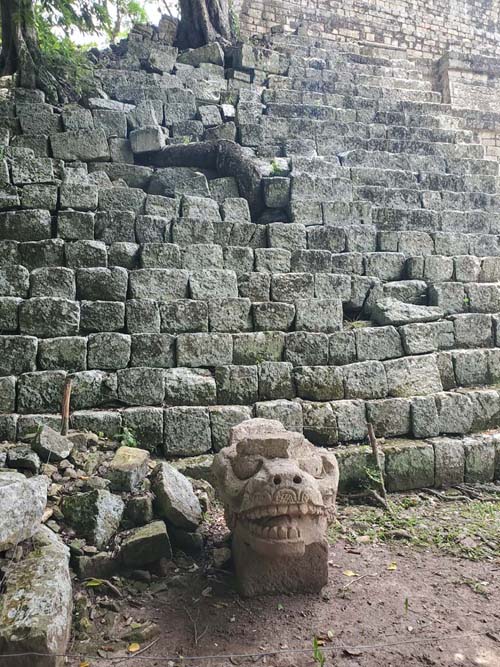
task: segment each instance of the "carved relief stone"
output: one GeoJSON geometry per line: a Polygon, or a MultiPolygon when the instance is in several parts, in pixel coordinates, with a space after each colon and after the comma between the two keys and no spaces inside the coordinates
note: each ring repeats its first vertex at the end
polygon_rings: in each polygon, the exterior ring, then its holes
{"type": "Polygon", "coordinates": [[[241,593],[246,596],[283,592],[318,592],[328,581],[328,556],[327,529],[335,514],[335,502],[339,477],[337,461],[332,452],[313,446],[299,433],[286,431],[280,423],[274,420],[252,419],[232,428],[229,446],[221,450],[214,459],[213,469],[216,488],[225,508],[226,521],[233,534],[232,550],[236,574],[241,593]]]}

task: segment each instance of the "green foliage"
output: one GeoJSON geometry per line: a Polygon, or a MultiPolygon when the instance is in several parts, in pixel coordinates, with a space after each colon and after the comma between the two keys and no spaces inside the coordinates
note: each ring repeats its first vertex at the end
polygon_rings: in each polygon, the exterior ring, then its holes
{"type": "Polygon", "coordinates": [[[321,651],[317,636],[313,638],[313,658],[314,662],[318,664],[321,667],[325,666],[326,659],[325,654],[321,651]]]}
{"type": "Polygon", "coordinates": [[[239,15],[234,5],[233,0],[229,0],[229,18],[231,33],[232,37],[238,40],[242,39],[241,38],[241,31],[239,15]]]}
{"type": "Polygon", "coordinates": [[[138,446],[138,442],[133,431],[127,427],[123,427],[122,432],[117,434],[113,437],[119,442],[121,446],[133,447],[134,448],[138,446]]]}
{"type": "Polygon", "coordinates": [[[94,90],[92,66],[86,54],[88,45],[84,48],[77,47],[69,36],[59,37],[55,35],[51,26],[40,13],[36,12],[35,17],[40,49],[49,68],[57,78],[69,81],[77,94],[81,95],[94,90]]]}

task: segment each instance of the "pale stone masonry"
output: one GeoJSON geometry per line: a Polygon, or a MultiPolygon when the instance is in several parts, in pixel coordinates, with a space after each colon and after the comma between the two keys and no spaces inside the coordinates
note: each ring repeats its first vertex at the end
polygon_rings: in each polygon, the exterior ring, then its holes
{"type": "MultiPolygon", "coordinates": [[[[91,98],[85,106],[52,107],[38,91],[5,91],[0,110],[0,439],[26,440],[40,422],[58,429],[62,390],[69,375],[72,379],[71,426],[113,436],[125,427],[133,431],[141,447],[169,458],[214,453],[227,445],[230,428],[253,417],[278,419],[288,430],[300,432],[316,445],[335,447],[364,442],[370,421],[379,437],[424,439],[481,432],[498,425],[500,418],[500,244],[498,164],[485,137],[496,130],[500,114],[475,110],[472,93],[465,95],[467,77],[456,78],[464,59],[419,58],[413,53],[309,36],[303,31],[269,35],[266,47],[244,44],[224,53],[217,45],[180,55],[168,44],[150,38],[154,32],[133,32],[121,55],[102,53],[97,71],[107,98],[91,98]]],[[[418,445],[409,458],[424,460],[428,479],[430,448],[418,445]]],[[[486,58],[474,58],[468,69],[493,67],[486,58]]],[[[396,449],[386,461],[410,455],[396,449]]],[[[473,19],[463,26],[476,30],[473,19]]]]}

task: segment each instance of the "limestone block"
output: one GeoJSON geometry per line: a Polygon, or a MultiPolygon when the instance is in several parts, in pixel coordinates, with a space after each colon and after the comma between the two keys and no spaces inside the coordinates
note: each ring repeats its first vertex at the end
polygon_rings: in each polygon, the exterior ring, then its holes
{"type": "Polygon", "coordinates": [[[117,378],[115,374],[111,374],[100,370],[90,370],[77,373],[72,376],[73,383],[72,384],[71,407],[75,410],[83,410],[91,408],[96,408],[110,403],[114,404],[117,399],[117,378]]]}
{"type": "Polygon", "coordinates": [[[183,268],[193,271],[204,269],[224,269],[223,249],[218,245],[214,244],[199,244],[197,245],[189,246],[183,250],[182,257],[182,262],[183,268]]]}
{"type": "Polygon", "coordinates": [[[328,336],[323,333],[293,332],[286,335],[286,339],[285,360],[290,362],[295,366],[322,366],[328,364],[328,336]]]}
{"type": "Polygon", "coordinates": [[[132,334],[145,333],[159,333],[161,320],[160,317],[160,311],[157,302],[151,299],[138,300],[134,299],[126,301],[126,323],[127,331],[132,334]]]}
{"type": "Polygon", "coordinates": [[[142,154],[161,150],[165,145],[165,137],[160,126],[152,126],[148,127],[144,127],[134,130],[130,133],[130,140],[132,152],[135,154],[142,154]]]}
{"type": "Polygon", "coordinates": [[[72,270],[64,267],[41,267],[32,272],[30,278],[30,297],[53,297],[70,300],[75,300],[76,292],[76,287],[74,273],[72,270]]]}
{"type": "Polygon", "coordinates": [[[434,448],[435,458],[435,483],[437,487],[444,488],[463,483],[465,471],[465,453],[463,441],[459,439],[445,438],[433,438],[432,443],[434,448]]]}
{"type": "Polygon", "coordinates": [[[249,273],[243,274],[238,277],[238,288],[240,297],[248,298],[253,302],[270,301],[270,294],[271,276],[266,273],[251,272],[249,273]]]}
{"type": "Polygon", "coordinates": [[[209,326],[210,330],[216,332],[236,333],[252,330],[251,304],[250,299],[236,298],[214,298],[209,301],[209,326]]]}
{"type": "Polygon", "coordinates": [[[403,352],[400,335],[397,329],[391,326],[387,326],[376,328],[362,328],[355,330],[355,336],[358,361],[375,360],[383,360],[395,358],[403,356],[403,352]]]}
{"type": "Polygon", "coordinates": [[[343,368],[344,376],[345,396],[349,399],[367,399],[384,398],[388,392],[388,381],[386,377],[386,371],[383,364],[378,361],[366,361],[348,365],[343,368]]]}
{"type": "Polygon", "coordinates": [[[175,468],[167,463],[160,463],[156,468],[153,479],[152,488],[155,495],[155,508],[158,515],[174,526],[186,530],[195,530],[201,522],[202,516],[200,504],[193,490],[191,482],[175,468]]]}
{"type": "Polygon", "coordinates": [[[389,491],[403,491],[434,486],[435,481],[434,460],[434,449],[431,443],[424,442],[418,443],[406,440],[402,440],[390,445],[383,446],[385,457],[386,486],[389,491]]]}
{"type": "Polygon", "coordinates": [[[363,400],[344,400],[342,401],[335,401],[331,403],[332,410],[336,417],[338,430],[338,438],[340,442],[348,442],[365,440],[368,432],[367,428],[366,405],[363,400]]]}
{"type": "Polygon", "coordinates": [[[296,311],[296,320],[295,324],[297,331],[302,331],[330,333],[342,329],[343,315],[342,303],[339,298],[333,299],[311,299],[298,299],[295,301],[296,311]]]}
{"type": "Polygon", "coordinates": [[[466,438],[463,443],[465,455],[465,482],[469,484],[484,482],[492,482],[495,476],[495,463],[496,451],[493,443],[484,438],[475,437],[473,438],[466,438]]]}
{"type": "Polygon", "coordinates": [[[356,343],[354,331],[340,331],[329,336],[329,363],[332,365],[343,365],[352,363],[357,361],[356,343]]]}
{"type": "Polygon", "coordinates": [[[123,302],[103,301],[81,301],[81,330],[90,332],[109,331],[118,331],[124,328],[125,322],[125,305],[123,302]]]}
{"type": "Polygon", "coordinates": [[[140,447],[141,447],[153,452],[159,451],[163,443],[163,409],[155,407],[135,407],[123,410],[122,415],[122,419],[123,427],[129,428],[133,433],[140,447]]]}
{"type": "Polygon", "coordinates": [[[20,211],[12,211],[0,216],[0,239],[5,239],[19,241],[37,241],[51,238],[51,218],[50,211],[46,210],[22,210],[20,211]]]}
{"type": "Polygon", "coordinates": [[[0,529],[0,549],[4,551],[14,547],[19,543],[29,538],[38,531],[41,519],[46,506],[48,481],[44,476],[28,478],[21,474],[13,471],[0,471],[0,498],[4,514],[0,529]]]}
{"type": "Polygon", "coordinates": [[[138,367],[123,369],[117,371],[118,394],[119,399],[125,403],[131,405],[162,405],[165,393],[164,374],[162,368],[154,368],[138,367]]]}
{"type": "Polygon", "coordinates": [[[148,473],[149,452],[133,447],[121,446],[116,452],[110,464],[106,474],[107,478],[111,481],[111,490],[118,491],[137,492],[141,488],[148,473]]]}
{"type": "Polygon", "coordinates": [[[187,333],[185,334],[180,334],[177,339],[177,362],[179,366],[196,367],[207,367],[227,365],[232,363],[233,357],[233,340],[231,334],[217,333],[187,333]]]}
{"type": "Polygon", "coordinates": [[[458,350],[452,352],[453,364],[457,385],[461,387],[469,387],[487,384],[489,376],[488,359],[488,354],[486,350],[458,350]]]}
{"type": "Polygon", "coordinates": [[[164,410],[164,454],[169,457],[176,456],[189,456],[202,454],[211,450],[212,445],[210,425],[210,417],[208,409],[204,407],[171,407],[164,410]]]}
{"type": "Polygon", "coordinates": [[[120,267],[105,268],[103,267],[94,267],[92,268],[81,268],[77,270],[76,275],[77,295],[80,300],[99,301],[125,301],[127,296],[128,278],[128,273],[124,268],[120,267]]]}
{"type": "Polygon", "coordinates": [[[290,273],[286,274],[277,274],[271,276],[271,293],[273,301],[284,302],[293,302],[299,299],[310,299],[314,298],[314,276],[310,273],[290,273]]]}
{"type": "Polygon", "coordinates": [[[252,404],[258,400],[258,371],[257,366],[241,366],[221,366],[215,369],[215,379],[217,387],[217,395],[218,403],[223,404],[230,404],[245,405],[252,404]]]}
{"type": "Polygon", "coordinates": [[[438,413],[438,422],[439,432],[443,434],[458,435],[470,432],[473,419],[473,404],[471,400],[468,396],[463,394],[450,392],[436,395],[436,405],[438,413]]]}
{"type": "MultiPolygon", "coordinates": [[[[161,256],[160,249],[158,246],[170,240],[171,220],[161,213],[153,215],[138,215],[135,220],[135,234],[137,242],[141,244],[153,244],[146,249],[146,254],[155,253],[155,252],[161,256]]],[[[167,268],[181,268],[180,255],[179,252],[178,262],[173,266],[167,268]]],[[[172,252],[178,246],[172,246],[168,245],[168,252],[172,252]]],[[[144,246],[141,250],[141,256],[145,249],[144,246]]],[[[151,269],[155,266],[151,264],[151,269]]],[[[162,266],[162,263],[157,266],[162,266]]],[[[149,268],[145,266],[142,268],[149,268]]]]}
{"type": "Polygon", "coordinates": [[[389,395],[395,397],[408,397],[420,395],[425,395],[440,392],[443,387],[435,355],[423,355],[421,356],[409,357],[391,360],[384,362],[384,366],[387,379],[387,390],[389,395]]]}
{"type": "Polygon", "coordinates": [[[109,159],[109,148],[105,132],[101,129],[94,130],[90,129],[81,129],[77,131],[69,131],[51,135],[50,140],[52,151],[54,158],[69,161],[81,160],[82,161],[97,161],[109,159]]]}
{"type": "Polygon", "coordinates": [[[175,365],[175,338],[169,334],[161,333],[142,333],[132,335],[131,366],[143,366],[157,368],[169,368],[175,365]]]}
{"type": "Polygon", "coordinates": [[[173,334],[204,332],[208,332],[208,305],[206,302],[183,299],[166,303],[159,302],[161,322],[161,331],[173,334]]]}
{"type": "Polygon", "coordinates": [[[254,252],[252,248],[250,248],[239,246],[226,246],[223,248],[224,264],[224,269],[234,271],[239,279],[243,274],[253,271],[254,263],[254,252]]]}
{"type": "Polygon", "coordinates": [[[49,338],[61,336],[70,336],[78,333],[80,320],[80,308],[78,303],[62,298],[36,297],[23,302],[19,309],[19,324],[21,334],[35,335],[41,338],[49,338]]]}
{"type": "Polygon", "coordinates": [[[68,242],[65,245],[66,261],[68,267],[75,270],[80,268],[103,267],[107,267],[108,257],[106,246],[102,241],[96,241],[80,240],[82,241],[68,242]]]}
{"type": "Polygon", "coordinates": [[[188,289],[188,272],[180,269],[141,269],[130,273],[130,297],[133,299],[140,299],[147,298],[162,302],[186,298],[188,289]]]}
{"type": "Polygon", "coordinates": [[[374,401],[367,403],[367,415],[368,421],[372,423],[377,437],[390,437],[405,436],[411,434],[410,400],[401,398],[393,398],[384,400],[374,401]]]}
{"type": "Polygon", "coordinates": [[[75,529],[77,535],[83,537],[100,549],[105,547],[118,528],[120,524],[124,510],[124,504],[121,498],[105,490],[95,490],[89,492],[73,494],[65,497],[62,502],[61,508],[66,522],[75,529]]]}
{"type": "MultiPolygon", "coordinates": [[[[60,538],[48,528],[43,525],[33,537],[33,550],[20,561],[12,563],[5,581],[2,610],[0,614],[0,651],[2,655],[32,652],[45,654],[44,662],[48,665],[57,665],[60,661],[59,656],[67,652],[71,632],[72,612],[72,589],[69,565],[69,551],[60,538]],[[12,616],[9,612],[13,608],[25,610],[25,613],[12,616]],[[57,577],[52,576],[57,571],[57,577]]],[[[12,667],[22,667],[25,658],[9,658],[12,667]]]]}
{"type": "Polygon", "coordinates": [[[165,401],[167,405],[176,406],[176,405],[195,406],[214,405],[217,401],[217,397],[216,382],[210,371],[202,369],[174,368],[165,372],[165,401]]]}
{"type": "Polygon", "coordinates": [[[293,377],[297,390],[297,396],[303,399],[315,401],[326,401],[344,399],[344,393],[343,374],[340,368],[328,366],[302,366],[294,369],[293,377]]]}
{"type": "MultiPolygon", "coordinates": [[[[77,431],[88,431],[92,433],[102,433],[106,438],[114,439],[122,430],[122,421],[120,413],[111,411],[99,410],[83,410],[79,411],[74,411],[71,415],[70,420],[71,428],[77,431]]],[[[86,471],[90,474],[94,471],[94,462],[91,457],[87,463],[86,471]]]]}
{"type": "Polygon", "coordinates": [[[238,298],[238,290],[236,274],[232,271],[212,269],[204,269],[206,270],[195,271],[190,274],[189,283],[191,297],[196,300],[203,300],[213,298],[238,298]]]}
{"type": "Polygon", "coordinates": [[[35,337],[27,336],[10,336],[0,336],[0,376],[18,375],[36,370],[36,361],[38,342],[35,337]]]}
{"type": "Polygon", "coordinates": [[[255,250],[255,269],[257,272],[280,273],[289,273],[291,269],[291,252],[288,250],[280,248],[263,248],[255,250]]]}
{"type": "Polygon", "coordinates": [[[70,372],[84,371],[87,366],[87,339],[82,337],[72,336],[67,337],[49,338],[40,340],[38,346],[38,368],[41,370],[56,370],[61,369],[70,372]]]}
{"type": "Polygon", "coordinates": [[[92,240],[94,237],[94,215],[92,212],[72,211],[59,211],[57,218],[57,228],[59,237],[69,241],[78,240],[92,240]]]}
{"type": "Polygon", "coordinates": [[[255,404],[255,413],[256,417],[275,420],[281,423],[283,427],[290,431],[302,433],[304,425],[303,416],[303,407],[299,402],[286,400],[272,400],[270,401],[260,402],[255,404]]]}
{"type": "Polygon", "coordinates": [[[118,241],[134,243],[136,239],[135,234],[135,212],[126,210],[108,210],[106,211],[97,211],[95,218],[95,238],[109,244],[118,241]]]}
{"type": "Polygon", "coordinates": [[[104,332],[100,333],[90,334],[88,338],[88,356],[87,361],[89,369],[114,370],[127,367],[130,360],[131,350],[131,339],[129,335],[113,332],[104,332]]]}

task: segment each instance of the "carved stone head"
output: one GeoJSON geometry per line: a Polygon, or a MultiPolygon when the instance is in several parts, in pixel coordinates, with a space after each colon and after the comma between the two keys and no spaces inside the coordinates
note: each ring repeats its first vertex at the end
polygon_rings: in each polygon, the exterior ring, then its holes
{"type": "Polygon", "coordinates": [[[325,543],[327,526],[334,518],[339,475],[336,457],[326,450],[316,447],[306,440],[302,434],[286,431],[280,423],[274,420],[254,419],[243,422],[232,429],[229,446],[221,450],[215,458],[213,466],[216,489],[224,505],[227,523],[234,537],[255,553],[269,558],[286,556],[295,557],[303,556],[308,545],[320,542],[325,543]]]}

